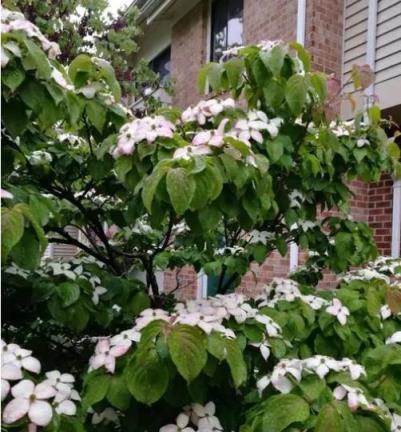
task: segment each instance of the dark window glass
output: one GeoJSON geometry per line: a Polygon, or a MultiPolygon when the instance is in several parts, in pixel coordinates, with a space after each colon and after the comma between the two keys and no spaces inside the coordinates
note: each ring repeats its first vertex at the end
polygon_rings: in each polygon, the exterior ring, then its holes
{"type": "Polygon", "coordinates": [[[224,51],[230,48],[242,45],[243,41],[243,0],[214,0],[212,5],[211,34],[211,60],[218,61],[224,51]]]}
{"type": "Polygon", "coordinates": [[[160,75],[160,78],[162,82],[163,82],[170,77],[170,72],[171,48],[169,47],[163,51],[158,55],[150,62],[150,66],[152,70],[160,75]]]}

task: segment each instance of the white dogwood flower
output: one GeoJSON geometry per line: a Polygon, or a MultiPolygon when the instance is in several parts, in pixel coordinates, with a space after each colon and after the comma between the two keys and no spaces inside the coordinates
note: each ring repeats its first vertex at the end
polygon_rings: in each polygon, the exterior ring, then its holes
{"type": "Polygon", "coordinates": [[[99,304],[99,297],[104,294],[108,291],[105,287],[99,286],[97,286],[94,290],[92,294],[91,300],[95,305],[99,304]]]}
{"type": "Polygon", "coordinates": [[[141,337],[141,333],[134,328],[132,329],[123,331],[123,332],[114,336],[110,339],[110,346],[126,345],[129,347],[127,348],[131,347],[132,343],[133,342],[139,342],[141,337]]]}
{"type": "Polygon", "coordinates": [[[205,145],[187,145],[189,146],[180,147],[175,150],[173,157],[173,159],[189,159],[196,156],[201,156],[208,155],[213,153],[212,149],[209,146],[205,145]]]}
{"type": "Polygon", "coordinates": [[[339,363],[341,369],[345,369],[349,371],[350,375],[353,380],[358,380],[362,375],[366,375],[366,371],[364,367],[361,365],[350,359],[344,358],[339,363]]]}
{"type": "Polygon", "coordinates": [[[90,367],[92,369],[97,369],[103,366],[110,372],[114,374],[116,359],[117,358],[123,355],[128,351],[129,347],[125,344],[111,346],[109,340],[105,338],[100,340],[96,346],[94,357],[93,355],[89,361],[90,367]]]}
{"type": "Polygon", "coordinates": [[[270,375],[266,375],[259,379],[256,384],[258,390],[259,396],[261,396],[264,390],[268,387],[271,382],[271,377],[270,375]]]}
{"type": "Polygon", "coordinates": [[[157,320],[161,320],[168,321],[169,317],[168,313],[164,310],[160,309],[149,309],[151,308],[143,310],[140,314],[140,316],[136,321],[136,326],[137,330],[140,330],[147,326],[150,322],[157,320]]]}
{"type": "Polygon", "coordinates": [[[159,432],[195,432],[194,429],[188,426],[190,418],[187,414],[182,413],[177,416],[176,420],[176,424],[171,424],[164,426],[160,428],[159,432]]]}
{"type": "Polygon", "coordinates": [[[12,363],[18,367],[22,368],[34,373],[39,373],[41,369],[41,365],[39,361],[31,355],[32,351],[21,348],[17,348],[12,352],[3,353],[5,363],[12,363]]]}
{"type": "Polygon", "coordinates": [[[342,305],[341,301],[336,298],[334,298],[330,306],[326,308],[326,312],[336,317],[338,321],[339,321],[341,325],[345,325],[347,321],[347,317],[348,317],[350,313],[348,308],[342,305]]]}
{"type": "Polygon", "coordinates": [[[219,114],[226,109],[235,107],[235,103],[232,98],[228,98],[223,100],[217,99],[212,99],[205,101],[201,101],[193,107],[188,107],[182,114],[181,119],[183,123],[196,122],[200,125],[204,125],[208,119],[213,117],[219,114]]]}
{"type": "Polygon", "coordinates": [[[401,331],[397,331],[390,337],[386,339],[386,344],[388,344],[401,343],[401,331]]]}
{"type": "Polygon", "coordinates": [[[273,337],[278,337],[281,333],[281,328],[276,322],[266,315],[263,315],[259,314],[255,316],[255,320],[265,325],[266,333],[267,331],[268,336],[273,337]]]}
{"type": "Polygon", "coordinates": [[[370,405],[366,397],[361,389],[343,384],[335,388],[333,392],[334,398],[338,400],[342,400],[347,396],[347,402],[349,407],[353,412],[361,406],[369,407],[370,405]]]}
{"type": "Polygon", "coordinates": [[[52,407],[46,400],[52,397],[56,394],[56,390],[51,385],[44,382],[36,385],[31,381],[26,379],[21,381],[11,389],[11,393],[14,398],[4,407],[3,418],[4,423],[9,424],[13,423],[18,420],[27,415],[31,422],[39,426],[46,426],[50,423],[53,413],[52,407]]]}
{"type": "Polygon", "coordinates": [[[279,362],[274,368],[271,377],[271,383],[276,389],[282,393],[286,394],[290,392],[294,386],[293,382],[285,375],[291,375],[295,380],[299,382],[302,376],[302,360],[288,360],[284,359],[279,362]]]}
{"type": "Polygon", "coordinates": [[[333,358],[327,356],[317,355],[312,357],[308,358],[303,361],[304,367],[310,371],[312,371],[318,375],[322,379],[331,371],[340,371],[340,365],[338,361],[333,358]]]}

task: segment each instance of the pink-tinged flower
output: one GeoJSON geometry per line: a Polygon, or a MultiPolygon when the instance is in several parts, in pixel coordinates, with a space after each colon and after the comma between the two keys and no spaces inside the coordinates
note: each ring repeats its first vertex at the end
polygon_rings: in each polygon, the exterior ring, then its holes
{"type": "Polygon", "coordinates": [[[209,155],[213,153],[209,146],[203,145],[191,146],[193,145],[188,145],[188,146],[177,148],[174,153],[173,158],[174,159],[189,159],[196,156],[202,156],[209,155]]]}
{"type": "Polygon", "coordinates": [[[224,144],[224,139],[225,135],[224,130],[225,126],[229,120],[227,119],[223,119],[216,130],[211,130],[199,132],[193,139],[192,144],[195,146],[203,145],[207,145],[215,147],[222,147],[224,144]]]}
{"type": "Polygon", "coordinates": [[[113,336],[110,340],[110,342],[111,346],[115,346],[124,345],[128,346],[128,348],[130,348],[132,344],[132,342],[139,342],[141,337],[141,333],[135,329],[130,329],[132,330],[128,330],[124,331],[117,335],[113,336]]]}
{"type": "Polygon", "coordinates": [[[72,375],[67,373],[61,374],[61,371],[56,370],[45,373],[47,378],[45,382],[52,386],[57,390],[57,394],[61,394],[65,396],[65,397],[69,397],[71,393],[73,384],[75,379],[72,375]]]}
{"type": "Polygon", "coordinates": [[[13,194],[1,188],[0,189],[0,195],[1,199],[11,199],[13,198],[13,194]]]}
{"type": "Polygon", "coordinates": [[[343,306],[339,299],[334,298],[331,305],[330,306],[326,308],[326,312],[336,317],[340,323],[341,325],[345,325],[347,321],[347,317],[350,313],[347,307],[343,306]]]}
{"type": "Polygon", "coordinates": [[[342,365],[336,360],[330,357],[318,355],[309,358],[304,360],[304,364],[305,368],[315,372],[322,380],[331,370],[335,371],[339,371],[342,365]]]}
{"type": "Polygon", "coordinates": [[[117,358],[123,355],[128,351],[129,347],[126,345],[119,345],[111,346],[108,339],[104,338],[99,341],[95,349],[95,354],[91,358],[89,362],[91,369],[97,369],[103,366],[110,372],[114,374],[116,359],[117,358]]]}
{"type": "Polygon", "coordinates": [[[53,404],[53,406],[57,414],[62,414],[72,416],[76,414],[76,405],[71,401],[67,395],[61,393],[57,393],[55,397],[53,404]]]}
{"type": "Polygon", "coordinates": [[[112,239],[118,232],[119,231],[119,227],[117,225],[113,224],[111,226],[106,228],[105,233],[105,234],[108,239],[112,239]]]}
{"type": "Polygon", "coordinates": [[[23,380],[11,389],[11,393],[14,399],[9,402],[4,409],[3,416],[4,423],[11,424],[27,415],[31,422],[39,426],[46,426],[50,423],[53,413],[51,405],[47,402],[45,400],[55,396],[56,390],[50,385],[44,382],[36,385],[30,380],[23,380]]]}
{"type": "Polygon", "coordinates": [[[12,352],[3,353],[4,359],[2,360],[6,363],[14,363],[17,367],[22,368],[34,373],[39,373],[41,369],[41,365],[39,361],[35,358],[31,356],[32,351],[21,348],[17,348],[12,352]]]}
{"type": "Polygon", "coordinates": [[[165,310],[159,309],[152,309],[148,308],[150,309],[146,309],[140,313],[140,317],[136,319],[136,330],[140,330],[147,326],[150,322],[157,320],[161,320],[168,321],[169,319],[169,314],[165,310]]]}
{"type": "Polygon", "coordinates": [[[1,370],[1,375],[3,379],[12,381],[14,380],[18,380],[23,378],[23,375],[20,367],[17,365],[13,363],[7,363],[2,365],[1,370]]]}
{"type": "Polygon", "coordinates": [[[205,431],[222,430],[222,428],[219,419],[215,415],[216,408],[214,402],[210,401],[204,406],[198,403],[194,403],[192,406],[192,414],[191,418],[192,422],[198,426],[198,431],[205,431]]]}
{"type": "Polygon", "coordinates": [[[189,427],[188,428],[189,421],[189,417],[186,413],[182,413],[177,416],[176,420],[176,424],[171,424],[164,426],[160,428],[159,432],[195,432],[193,428],[189,427]]]}
{"type": "Polygon", "coordinates": [[[347,397],[348,408],[349,407],[351,411],[356,411],[360,406],[371,407],[363,392],[361,389],[343,384],[334,389],[333,394],[334,398],[338,400],[342,400],[347,397]]]}
{"type": "Polygon", "coordinates": [[[274,367],[271,378],[271,383],[276,389],[282,393],[286,394],[290,392],[294,386],[292,382],[286,375],[289,374],[299,382],[301,380],[302,372],[302,362],[299,360],[282,360],[274,367]]]}
{"type": "Polygon", "coordinates": [[[224,100],[216,99],[212,99],[205,101],[200,101],[196,106],[192,107],[188,107],[182,114],[181,119],[183,123],[196,122],[200,125],[204,125],[208,118],[212,118],[222,112],[226,109],[231,108],[235,108],[235,103],[233,99],[229,98],[224,100]]]}
{"type": "Polygon", "coordinates": [[[2,378],[1,381],[1,399],[2,401],[6,398],[8,394],[10,389],[10,385],[8,381],[2,378]]]}
{"type": "Polygon", "coordinates": [[[162,116],[157,116],[153,117],[145,117],[141,119],[137,119],[125,125],[121,128],[116,149],[112,152],[115,158],[121,155],[131,155],[135,149],[136,144],[143,141],[147,141],[148,143],[152,143],[159,137],[172,138],[174,133],[175,128],[174,124],[162,116]]]}
{"type": "Polygon", "coordinates": [[[210,334],[214,329],[215,317],[209,316],[204,316],[200,313],[196,312],[191,313],[179,315],[176,321],[178,323],[185,324],[191,326],[196,326],[202,329],[206,334],[210,334]]]}

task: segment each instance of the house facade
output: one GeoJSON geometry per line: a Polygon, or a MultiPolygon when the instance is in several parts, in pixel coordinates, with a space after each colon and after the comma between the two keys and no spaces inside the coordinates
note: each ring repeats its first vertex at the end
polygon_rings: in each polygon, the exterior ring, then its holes
{"type": "MultiPolygon", "coordinates": [[[[218,60],[222,51],[231,47],[256,43],[262,40],[272,40],[297,41],[304,44],[311,54],[314,68],[341,79],[343,84],[347,84],[353,64],[369,64],[376,74],[375,83],[356,101],[359,108],[377,97],[385,115],[401,125],[401,0],[137,0],[132,3],[140,10],[139,19],[143,32],[138,58],[146,58],[162,76],[170,76],[174,83],[175,93],[172,103],[176,106],[184,108],[199,101],[202,97],[197,88],[197,76],[201,66],[211,60],[218,60]]],[[[352,182],[351,187],[355,195],[351,203],[350,213],[355,219],[367,222],[372,226],[380,253],[385,255],[400,256],[401,205],[401,182],[384,175],[378,183],[368,185],[360,181],[352,182]]],[[[263,266],[254,265],[249,273],[243,278],[240,290],[249,293],[256,293],[261,284],[276,276],[285,276],[304,261],[305,255],[298,253],[297,245],[292,245],[290,253],[284,258],[274,253],[263,266]]],[[[201,297],[207,295],[210,283],[205,275],[195,272],[190,268],[184,268],[178,275],[173,271],[164,273],[164,290],[169,291],[176,288],[178,280],[180,288],[174,292],[180,297],[201,297]]],[[[332,286],[336,277],[328,273],[322,283],[322,287],[332,286]]],[[[345,120],[353,115],[348,106],[344,105],[340,111],[345,120]]]]}
{"type": "MultiPolygon", "coordinates": [[[[182,108],[195,103],[204,96],[197,90],[197,76],[201,66],[211,60],[218,60],[223,50],[235,46],[256,43],[262,40],[295,40],[304,44],[311,54],[314,68],[329,74],[333,74],[345,84],[349,79],[353,64],[369,64],[376,74],[375,82],[356,103],[361,107],[377,97],[385,115],[401,125],[401,0],[134,0],[132,4],[140,10],[139,21],[143,31],[138,57],[148,60],[151,66],[163,78],[172,78],[176,94],[172,100],[162,93],[163,100],[182,108]]],[[[401,253],[401,180],[395,180],[388,176],[383,176],[378,183],[368,185],[360,181],[352,182],[351,187],[355,195],[351,202],[350,213],[354,219],[367,222],[374,230],[375,238],[381,254],[399,257],[401,253]]],[[[300,253],[295,243],[285,258],[275,253],[262,265],[252,265],[251,270],[242,280],[240,291],[255,295],[263,283],[274,277],[283,277],[305,261],[305,253],[300,253]]],[[[205,297],[212,288],[212,279],[187,267],[178,272],[170,271],[158,274],[159,283],[167,293],[173,289],[179,298],[205,297]]],[[[47,253],[54,257],[72,257],[77,249],[69,245],[51,244],[47,253]]],[[[336,276],[328,273],[321,283],[322,287],[334,286],[336,276]]],[[[347,104],[341,107],[341,115],[346,119],[351,118],[352,114],[347,104]]],[[[73,227],[67,227],[72,236],[79,237],[78,231],[73,227]]],[[[346,90],[350,90],[350,85],[345,85],[346,90]]]]}

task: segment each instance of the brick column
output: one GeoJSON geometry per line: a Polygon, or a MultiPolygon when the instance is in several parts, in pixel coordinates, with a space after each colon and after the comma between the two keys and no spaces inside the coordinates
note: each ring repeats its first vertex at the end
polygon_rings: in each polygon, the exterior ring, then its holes
{"type": "Polygon", "coordinates": [[[172,33],[171,58],[172,76],[176,93],[175,96],[174,104],[182,108],[198,101],[200,97],[197,87],[197,79],[200,68],[205,62],[208,42],[207,37],[208,13],[208,0],[203,0],[173,26],[172,33]]]}
{"type": "Polygon", "coordinates": [[[342,48],[343,42],[343,26],[344,4],[344,0],[307,0],[306,23],[305,46],[311,53],[314,68],[322,71],[326,73],[334,73],[339,78],[341,78],[342,48]]]}

